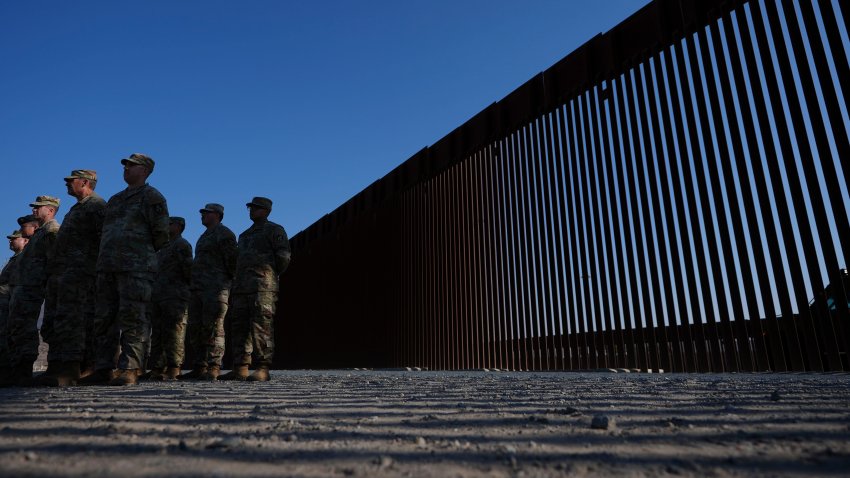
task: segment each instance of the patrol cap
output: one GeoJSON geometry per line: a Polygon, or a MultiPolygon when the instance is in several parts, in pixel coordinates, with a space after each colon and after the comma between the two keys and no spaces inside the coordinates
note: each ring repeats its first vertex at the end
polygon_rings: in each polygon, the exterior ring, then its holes
{"type": "Polygon", "coordinates": [[[220,204],[214,203],[209,203],[204,206],[204,208],[200,209],[199,212],[214,212],[218,213],[222,215],[224,214],[224,206],[220,204]]]}
{"type": "Polygon", "coordinates": [[[134,153],[125,158],[121,160],[121,164],[124,165],[129,164],[127,163],[141,165],[145,167],[152,172],[154,169],[154,160],[148,156],[140,153],[134,153]]]}
{"type": "Polygon", "coordinates": [[[20,226],[22,226],[25,224],[35,222],[39,222],[38,218],[34,215],[30,214],[30,215],[23,216],[18,218],[17,221],[20,226]]]}
{"type": "Polygon", "coordinates": [[[85,179],[95,181],[97,180],[97,174],[95,170],[73,170],[70,175],[65,177],[65,181],[70,181],[76,179],[85,179]]]}
{"type": "Polygon", "coordinates": [[[271,211],[272,207],[272,200],[264,197],[254,197],[251,202],[247,203],[246,202],[246,206],[250,207],[252,206],[265,209],[271,211]]]}
{"type": "Polygon", "coordinates": [[[30,207],[48,206],[52,206],[58,208],[59,208],[60,204],[60,200],[55,197],[45,195],[41,195],[36,198],[35,202],[29,204],[30,207]]]}
{"type": "Polygon", "coordinates": [[[13,240],[14,239],[23,237],[23,236],[20,230],[16,230],[11,233],[11,234],[6,236],[9,240],[13,240]]]}
{"type": "Polygon", "coordinates": [[[169,217],[169,223],[175,223],[180,225],[185,228],[185,220],[183,217],[171,216],[173,217],[169,217]]]}

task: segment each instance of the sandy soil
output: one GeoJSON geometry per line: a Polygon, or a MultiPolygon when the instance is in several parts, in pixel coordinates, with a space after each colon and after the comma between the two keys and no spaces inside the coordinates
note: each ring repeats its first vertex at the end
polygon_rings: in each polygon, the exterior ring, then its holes
{"type": "Polygon", "coordinates": [[[777,476],[848,475],[850,471],[850,375],[674,375],[614,373],[537,373],[386,371],[276,371],[270,383],[149,383],[126,388],[80,387],[61,389],[0,388],[0,476],[457,476],[656,476],[660,475],[701,476],[777,476]]]}

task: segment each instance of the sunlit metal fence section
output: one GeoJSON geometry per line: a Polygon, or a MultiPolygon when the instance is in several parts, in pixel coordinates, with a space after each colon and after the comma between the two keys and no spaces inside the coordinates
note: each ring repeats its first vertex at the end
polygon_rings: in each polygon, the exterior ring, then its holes
{"type": "Polygon", "coordinates": [[[293,239],[295,258],[283,281],[278,328],[280,367],[420,367],[434,369],[494,368],[524,370],[630,368],[672,371],[850,370],[847,353],[850,340],[846,268],[850,245],[848,185],[850,146],[848,139],[848,2],[828,0],[738,1],[655,1],[607,33],[598,36],[387,175],[293,239]]]}

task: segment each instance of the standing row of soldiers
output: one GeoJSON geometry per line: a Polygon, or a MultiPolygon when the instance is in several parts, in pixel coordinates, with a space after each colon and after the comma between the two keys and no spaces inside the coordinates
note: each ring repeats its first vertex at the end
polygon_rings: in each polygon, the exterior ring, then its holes
{"type": "Polygon", "coordinates": [[[224,207],[213,203],[200,209],[202,224],[207,228],[197,242],[194,259],[191,245],[181,236],[186,220],[169,216],[165,198],[146,181],[155,168],[153,158],[137,153],[121,160],[127,188],[105,201],[94,191],[98,180],[95,170],[75,170],[65,179],[68,194],[78,199],[60,226],[54,218],[61,202],[53,196],[40,196],[30,205],[33,214],[18,219],[20,229],[8,236],[14,254],[0,274],[0,386],[25,385],[62,386],[80,384],[130,385],[142,377],[161,380],[178,378],[267,381],[274,352],[274,319],[280,275],[288,266],[291,251],[285,229],[267,219],[272,209],[272,200],[258,196],[246,204],[253,224],[238,238],[223,223],[224,207]],[[37,323],[43,303],[45,313],[40,334],[48,346],[48,370],[35,378],[31,373],[38,354],[39,334],[37,323]],[[224,351],[224,315],[229,315],[233,365],[231,372],[219,377],[224,351]],[[193,371],[181,376],[185,335],[194,351],[193,371]],[[151,371],[143,375],[147,362],[151,371]]]}

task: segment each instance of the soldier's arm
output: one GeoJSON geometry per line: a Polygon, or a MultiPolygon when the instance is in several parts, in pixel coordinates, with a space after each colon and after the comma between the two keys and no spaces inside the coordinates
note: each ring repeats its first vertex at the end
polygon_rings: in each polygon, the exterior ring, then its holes
{"type": "Polygon", "coordinates": [[[236,265],[238,254],[237,242],[235,236],[232,234],[225,234],[222,239],[221,244],[221,249],[226,269],[231,278],[235,277],[236,265]]]}
{"type": "Polygon", "coordinates": [[[106,205],[102,204],[101,206],[93,210],[91,214],[92,228],[95,235],[95,240],[98,245],[101,238],[103,226],[105,220],[106,214],[106,205]]]}
{"type": "Polygon", "coordinates": [[[190,282],[191,276],[191,272],[193,260],[192,247],[187,241],[184,241],[182,246],[179,252],[181,257],[183,276],[186,282],[190,282]]]}
{"type": "Polygon", "coordinates": [[[274,251],[275,261],[275,268],[278,275],[282,274],[288,267],[291,257],[291,250],[287,235],[284,229],[282,228],[275,228],[270,239],[271,239],[272,247],[274,251]]]}
{"type": "Polygon", "coordinates": [[[159,250],[168,244],[169,240],[169,215],[166,201],[164,197],[158,192],[150,196],[147,209],[148,220],[151,232],[153,245],[155,250],[159,250]]]}

